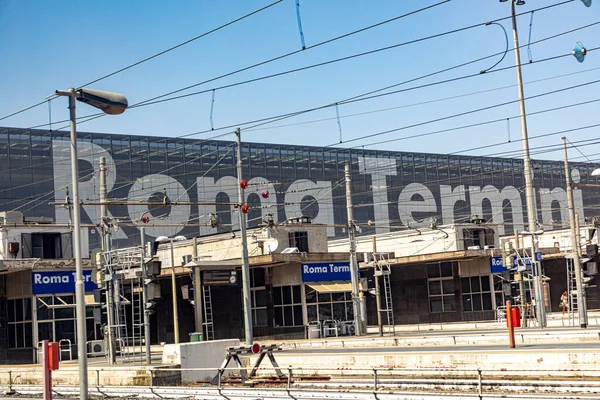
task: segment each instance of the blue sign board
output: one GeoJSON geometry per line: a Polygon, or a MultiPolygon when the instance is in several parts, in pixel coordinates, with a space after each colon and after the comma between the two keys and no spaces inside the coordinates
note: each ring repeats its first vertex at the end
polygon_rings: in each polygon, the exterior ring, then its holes
{"type": "Polygon", "coordinates": [[[503,265],[503,260],[501,256],[494,256],[490,258],[491,268],[491,272],[494,273],[502,273],[502,272],[507,270],[508,268],[503,265]]]}
{"type": "MultiPolygon", "coordinates": [[[[516,268],[518,267],[519,260],[522,260],[523,265],[524,265],[529,268],[531,267],[531,258],[529,257],[521,257],[520,259],[516,257],[513,257],[513,267],[516,268]]],[[[542,262],[542,253],[540,252],[536,252],[535,254],[535,258],[536,262],[542,262]]]]}
{"type": "Polygon", "coordinates": [[[304,263],[301,265],[302,271],[303,282],[313,282],[336,281],[347,281],[351,280],[350,262],[325,262],[323,263],[304,263]]]}
{"type": "MultiPolygon", "coordinates": [[[[75,293],[75,271],[46,271],[44,272],[32,272],[32,286],[33,294],[36,295],[62,293],[75,293]]],[[[84,270],[83,275],[85,290],[86,292],[90,292],[98,288],[96,284],[92,280],[92,270],[84,270]]]]}

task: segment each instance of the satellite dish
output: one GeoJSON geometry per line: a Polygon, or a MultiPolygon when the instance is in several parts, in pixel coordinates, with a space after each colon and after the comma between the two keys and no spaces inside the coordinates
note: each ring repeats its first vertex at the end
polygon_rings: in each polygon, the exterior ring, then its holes
{"type": "Polygon", "coordinates": [[[586,7],[590,7],[592,3],[592,0],[582,0],[582,1],[586,7]]]}
{"type": "Polygon", "coordinates": [[[575,57],[580,63],[584,61],[587,51],[586,49],[581,42],[577,42],[572,52],[572,53],[575,57]]]}
{"type": "Polygon", "coordinates": [[[265,240],[264,241],[264,248],[266,248],[268,250],[269,254],[275,252],[279,246],[279,242],[278,239],[272,237],[265,240]]]}

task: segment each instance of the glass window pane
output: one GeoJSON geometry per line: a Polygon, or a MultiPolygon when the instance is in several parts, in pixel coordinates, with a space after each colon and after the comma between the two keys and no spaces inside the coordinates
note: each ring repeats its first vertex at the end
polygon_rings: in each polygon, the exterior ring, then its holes
{"type": "Polygon", "coordinates": [[[438,280],[434,280],[436,281],[429,281],[429,295],[438,295],[442,294],[441,289],[441,282],[438,280]]]}
{"type": "Polygon", "coordinates": [[[444,296],[443,301],[443,305],[445,313],[446,312],[455,311],[456,309],[456,307],[455,300],[453,296],[444,296]]]}
{"type": "Polygon", "coordinates": [[[265,307],[267,304],[267,294],[266,290],[257,290],[256,292],[255,290],[256,303],[256,307],[265,307]]]}
{"type": "Polygon", "coordinates": [[[440,272],[442,277],[448,277],[453,276],[452,269],[452,263],[450,262],[442,262],[444,263],[440,263],[440,272]]]}
{"type": "Polygon", "coordinates": [[[305,290],[306,302],[309,303],[314,303],[316,302],[317,292],[313,289],[308,286],[305,286],[305,290]]]}
{"type": "Polygon", "coordinates": [[[321,303],[327,303],[331,302],[331,293],[319,293],[318,296],[318,302],[321,303]]]}
{"type": "Polygon", "coordinates": [[[463,310],[466,311],[472,311],[472,307],[471,296],[469,295],[463,295],[462,298],[463,306],[463,310]]]}
{"type": "Polygon", "coordinates": [[[454,281],[449,279],[445,279],[447,280],[442,280],[442,288],[443,294],[447,295],[450,294],[454,294],[455,289],[454,286],[454,281]]]}
{"type": "Polygon", "coordinates": [[[19,323],[15,325],[16,329],[15,333],[16,337],[16,347],[21,348],[25,347],[24,346],[24,324],[20,323],[19,323]]]}
{"type": "Polygon", "coordinates": [[[56,341],[63,339],[67,339],[71,340],[71,344],[75,342],[75,320],[66,320],[62,321],[55,321],[56,335],[56,341]]]}
{"type": "Polygon", "coordinates": [[[345,304],[343,303],[334,303],[333,306],[333,319],[340,320],[345,320],[345,304]]]}
{"type": "Polygon", "coordinates": [[[287,306],[283,308],[284,312],[284,322],[285,326],[293,326],[293,313],[292,308],[291,306],[287,306]]]}
{"type": "Polygon", "coordinates": [[[25,347],[29,348],[33,347],[33,342],[32,324],[33,323],[29,322],[24,324],[25,332],[25,347]]]}
{"type": "Polygon", "coordinates": [[[480,292],[481,292],[480,279],[479,277],[471,277],[471,285],[472,291],[473,293],[480,292]]]}
{"type": "Polygon", "coordinates": [[[283,304],[292,304],[292,300],[291,287],[289,286],[284,286],[283,288],[282,286],[283,298],[283,304]]]}
{"type": "Polygon", "coordinates": [[[24,311],[23,318],[24,321],[30,321],[32,318],[31,302],[31,298],[27,298],[23,299],[23,307],[24,311]]]}
{"type": "Polygon", "coordinates": [[[492,298],[491,293],[484,293],[482,294],[483,306],[483,310],[492,310],[492,298]]]}
{"type": "Polygon", "coordinates": [[[346,315],[347,321],[350,321],[354,319],[353,309],[353,305],[351,302],[347,302],[345,303],[346,307],[346,315]]]}
{"type": "Polygon", "coordinates": [[[52,322],[44,322],[42,323],[38,323],[38,341],[47,340],[53,341],[53,333],[52,322]]]}
{"type": "Polygon", "coordinates": [[[319,320],[324,321],[322,320],[327,320],[332,319],[332,317],[331,304],[319,304],[319,320]]]}
{"type": "Polygon", "coordinates": [[[283,308],[281,307],[275,307],[274,310],[274,314],[275,326],[283,326],[283,308]]]}
{"type": "Polygon", "coordinates": [[[461,278],[461,289],[463,294],[470,293],[471,293],[470,286],[470,279],[468,278],[461,278]]]}
{"type": "Polygon", "coordinates": [[[442,312],[443,310],[442,301],[442,297],[440,296],[436,296],[438,297],[430,297],[429,299],[431,312],[442,312]]]}
{"type": "Polygon", "coordinates": [[[16,300],[15,301],[15,308],[14,306],[15,312],[15,317],[14,315],[15,321],[22,321],[24,320],[23,309],[23,299],[18,299],[16,300]]]}
{"type": "Polygon", "coordinates": [[[16,321],[15,306],[15,302],[14,300],[10,300],[9,302],[8,300],[8,322],[14,322],[16,321]]]}
{"type": "Polygon", "coordinates": [[[427,267],[427,272],[428,278],[433,278],[440,277],[439,264],[428,264],[427,267]]]}
{"type": "MultiPolygon", "coordinates": [[[[43,298],[38,298],[37,303],[37,319],[40,320],[49,320],[53,319],[53,314],[51,309],[47,308],[47,307],[44,303],[49,304],[47,305],[52,305],[52,297],[41,297],[43,298]]],[[[52,340],[51,338],[48,340],[52,340]]]]}
{"type": "Polygon", "coordinates": [[[294,286],[292,286],[293,298],[293,303],[297,304],[301,303],[301,287],[298,285],[294,286]]]}
{"type": "Polygon", "coordinates": [[[481,290],[484,292],[490,291],[490,281],[488,276],[482,276],[481,279],[481,290]]]}
{"type": "Polygon", "coordinates": [[[307,306],[307,314],[308,322],[312,322],[317,320],[317,306],[315,305],[311,305],[307,306]]]}
{"type": "Polygon", "coordinates": [[[337,293],[332,293],[332,301],[336,302],[337,301],[344,301],[345,299],[345,292],[335,292],[337,293]]]}
{"type": "Polygon", "coordinates": [[[474,294],[472,295],[473,301],[473,311],[481,311],[482,309],[482,301],[481,294],[474,294]]]}
{"type": "Polygon", "coordinates": [[[281,292],[282,288],[280,287],[275,287],[271,290],[273,290],[273,304],[276,305],[282,305],[282,296],[281,292]]]}
{"type": "Polygon", "coordinates": [[[74,309],[72,308],[56,308],[54,311],[55,315],[55,319],[71,319],[75,317],[74,309]]]}
{"type": "Polygon", "coordinates": [[[257,309],[255,313],[255,326],[264,326],[268,325],[268,321],[267,310],[265,309],[257,309]]]}
{"type": "Polygon", "coordinates": [[[16,327],[15,325],[9,325],[8,328],[8,336],[9,348],[16,348],[16,337],[15,333],[16,327]]]}
{"type": "Polygon", "coordinates": [[[295,326],[299,326],[304,325],[302,314],[302,306],[300,305],[296,305],[298,306],[293,306],[294,324],[295,326]]]}

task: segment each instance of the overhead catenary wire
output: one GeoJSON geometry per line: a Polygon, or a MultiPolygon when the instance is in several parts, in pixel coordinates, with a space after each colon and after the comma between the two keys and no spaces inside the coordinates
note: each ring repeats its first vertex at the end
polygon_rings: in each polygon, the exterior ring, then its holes
{"type": "MultiPolygon", "coordinates": [[[[211,34],[216,32],[270,8],[277,4],[283,2],[283,0],[277,0],[269,4],[226,23],[185,41],[129,65],[79,86],[77,87],[79,88],[93,84],[113,76],[161,56],[211,34]]],[[[0,121],[11,117],[34,108],[45,103],[46,99],[44,101],[25,108],[2,117],[0,117],[0,121]]]]}

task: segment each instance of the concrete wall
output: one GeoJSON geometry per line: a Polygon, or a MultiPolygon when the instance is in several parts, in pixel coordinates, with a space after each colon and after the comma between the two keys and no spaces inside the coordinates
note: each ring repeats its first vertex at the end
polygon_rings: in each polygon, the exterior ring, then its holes
{"type": "MultiPolygon", "coordinates": [[[[250,256],[275,253],[279,253],[289,246],[288,233],[298,231],[307,231],[309,240],[309,253],[324,253],[328,252],[327,243],[327,226],[308,224],[301,225],[295,224],[287,224],[270,228],[252,229],[247,232],[248,251],[250,256]],[[258,247],[260,242],[264,248],[258,247]]],[[[238,232],[198,238],[198,255],[204,261],[216,261],[237,259],[241,257],[241,239],[238,232]]],[[[193,239],[173,243],[174,266],[184,266],[183,257],[193,255],[193,239]]],[[[164,268],[172,267],[170,243],[159,245],[157,256],[161,259],[164,268]]]]}
{"type": "MultiPolygon", "coordinates": [[[[52,224],[42,224],[31,227],[3,227],[0,231],[0,260],[4,260],[23,259],[23,251],[22,234],[49,233],[70,233],[73,231],[68,227],[53,226],[52,224]],[[20,247],[19,252],[15,258],[8,253],[8,242],[18,242],[20,247]]],[[[81,229],[81,252],[83,258],[89,258],[89,229],[86,227],[81,229]]],[[[62,245],[69,245],[72,249],[72,243],[62,245]]]]}
{"type": "MultiPolygon", "coordinates": [[[[164,347],[162,362],[164,364],[179,364],[181,369],[194,368],[214,368],[213,370],[181,371],[181,380],[182,384],[192,383],[211,380],[217,373],[225,357],[226,348],[240,346],[240,339],[227,339],[223,340],[178,344],[169,344],[164,347]]],[[[238,375],[237,371],[234,370],[225,372],[225,376],[238,375]]],[[[231,361],[228,367],[236,367],[235,362],[231,361]]]]}

